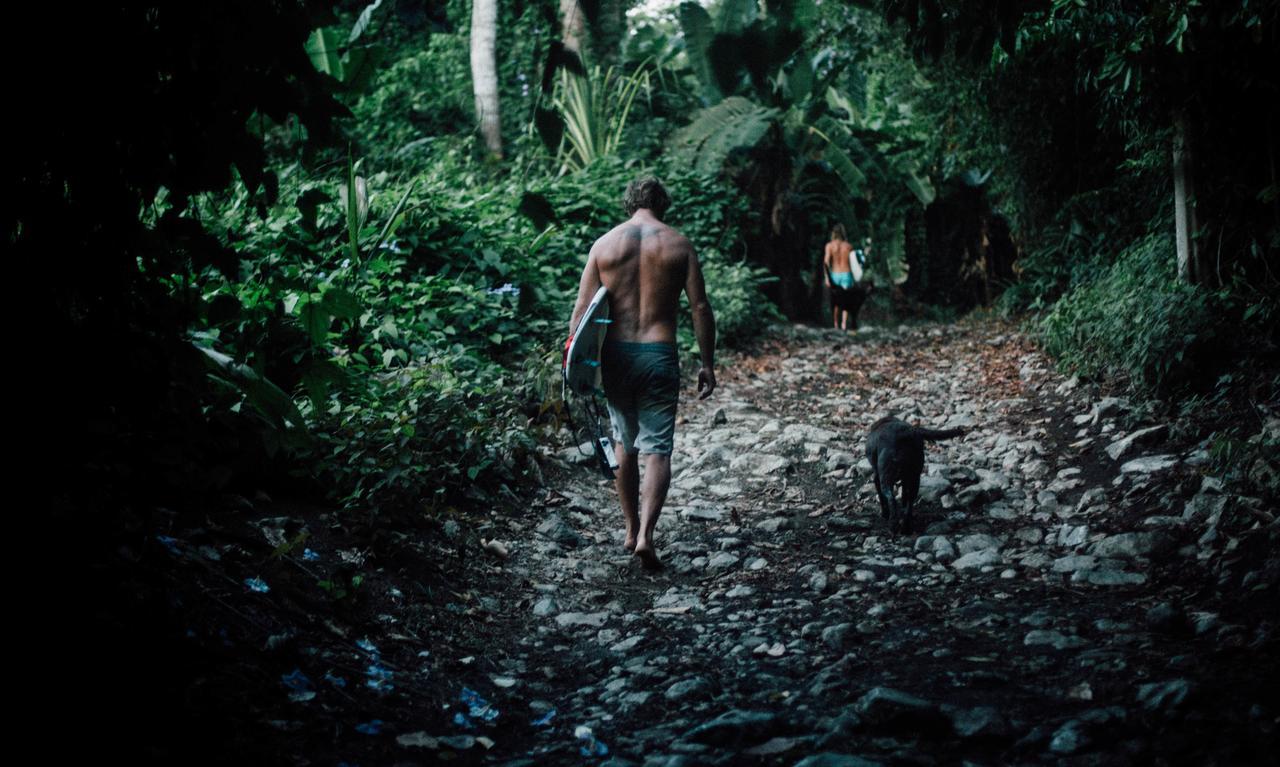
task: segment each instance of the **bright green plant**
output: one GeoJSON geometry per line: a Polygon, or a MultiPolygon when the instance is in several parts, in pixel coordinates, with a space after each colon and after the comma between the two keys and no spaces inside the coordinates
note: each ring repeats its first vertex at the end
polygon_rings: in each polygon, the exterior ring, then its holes
{"type": "Polygon", "coordinates": [[[362,11],[349,31],[336,27],[327,27],[315,30],[306,42],[306,51],[317,70],[332,77],[341,88],[353,93],[359,93],[369,88],[380,66],[389,53],[384,45],[361,40],[382,0],[377,0],[362,11]]]}
{"type": "Polygon", "coordinates": [[[602,71],[599,67],[593,67],[587,77],[562,68],[560,88],[552,103],[560,114],[564,124],[563,142],[556,157],[563,169],[580,170],[603,156],[614,155],[620,146],[629,115],[637,95],[651,91],[650,76],[645,64],[641,64],[630,75],[622,76],[612,67],[602,71]]]}

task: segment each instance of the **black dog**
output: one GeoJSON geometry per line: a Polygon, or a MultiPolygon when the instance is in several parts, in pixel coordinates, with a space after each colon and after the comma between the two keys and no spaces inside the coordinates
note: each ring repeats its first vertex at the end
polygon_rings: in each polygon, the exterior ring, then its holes
{"type": "Polygon", "coordinates": [[[891,533],[910,533],[913,507],[918,495],[921,474],[924,466],[924,442],[946,439],[963,435],[963,429],[936,430],[913,426],[892,416],[887,416],[875,422],[867,436],[866,453],[872,469],[875,485],[883,516],[889,521],[891,533]],[[894,494],[894,485],[902,484],[902,502],[898,502],[894,494]]]}

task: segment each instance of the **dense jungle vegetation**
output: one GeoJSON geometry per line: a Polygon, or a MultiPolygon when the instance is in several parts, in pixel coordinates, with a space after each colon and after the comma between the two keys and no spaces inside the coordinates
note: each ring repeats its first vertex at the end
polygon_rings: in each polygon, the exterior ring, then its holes
{"type": "MultiPolygon", "coordinates": [[[[78,642],[77,608],[93,609],[100,565],[122,539],[146,534],[177,513],[198,517],[204,498],[296,497],[370,521],[436,514],[452,506],[517,495],[539,479],[539,449],[566,424],[558,377],[569,312],[590,243],[621,219],[620,193],[639,174],[659,175],[676,201],[667,219],[690,238],[702,260],[723,346],[746,349],[776,322],[825,322],[821,253],[832,225],[842,223],[867,253],[871,324],[958,320],[973,312],[1018,321],[1066,369],[1164,410],[1200,418],[1223,474],[1263,495],[1274,492],[1278,433],[1260,405],[1277,401],[1280,303],[1280,3],[1270,0],[848,0],[446,0],[155,2],[94,3],[73,12],[31,4],[12,11],[10,143],[3,226],[15,290],[28,295],[21,371],[33,371],[26,464],[59,474],[18,526],[22,540],[49,543],[47,585],[66,597],[65,616],[36,632],[43,647],[78,642]]],[[[125,628],[149,619],[140,603],[108,648],[142,664],[150,649],[125,628]]],[[[681,354],[697,352],[685,317],[681,354]]]]}
{"type": "Polygon", "coordinates": [[[979,307],[1027,319],[1066,366],[1185,402],[1220,396],[1274,351],[1280,200],[1276,176],[1276,7],[1274,3],[896,2],[567,3],[481,4],[401,2],[243,4],[208,12],[157,2],[94,10],[64,24],[70,53],[18,87],[21,101],[42,105],[21,122],[5,234],[51,341],[37,352],[57,383],[58,421],[82,436],[62,453],[98,487],[138,493],[221,490],[280,477],[357,509],[434,505],[467,488],[520,481],[540,430],[559,426],[555,371],[566,311],[587,247],[617,217],[619,189],[641,171],[664,177],[678,202],[670,217],[702,254],[725,345],[745,343],[776,317],[813,321],[821,314],[820,249],[830,225],[842,221],[867,249],[880,317],[951,316],[979,307]],[[478,120],[478,37],[477,22],[491,26],[492,119],[478,120]],[[96,54],[110,55],[119,66],[96,67],[96,54]]]}

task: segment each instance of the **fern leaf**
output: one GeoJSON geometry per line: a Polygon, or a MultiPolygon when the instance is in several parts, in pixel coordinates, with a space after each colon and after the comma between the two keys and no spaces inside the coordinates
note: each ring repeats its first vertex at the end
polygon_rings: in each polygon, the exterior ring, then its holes
{"type": "Polygon", "coordinates": [[[704,171],[716,171],[734,149],[754,147],[776,121],[779,115],[778,110],[761,106],[743,97],[730,97],[713,106],[700,110],[689,125],[679,131],[674,138],[675,151],[692,158],[696,167],[704,171]]]}

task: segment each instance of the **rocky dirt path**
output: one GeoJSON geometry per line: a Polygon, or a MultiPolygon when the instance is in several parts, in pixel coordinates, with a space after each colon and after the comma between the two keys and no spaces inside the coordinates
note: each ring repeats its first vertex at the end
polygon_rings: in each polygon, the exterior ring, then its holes
{"type": "Polygon", "coordinates": [[[622,550],[622,524],[611,485],[578,463],[575,448],[547,452],[542,490],[525,499],[502,487],[475,488],[474,504],[393,518],[240,499],[124,553],[131,576],[107,582],[119,602],[156,617],[156,630],[121,637],[122,668],[163,668],[182,707],[156,695],[155,714],[135,724],[159,754],[204,751],[208,761],[297,765],[480,764],[744,765],[1273,763],[1278,741],[1280,525],[1260,501],[1231,494],[1210,473],[1207,453],[1181,422],[1153,423],[1142,408],[1062,378],[1024,336],[1004,325],[965,323],[870,330],[854,335],[801,328],[780,331],[750,354],[725,360],[713,399],[681,403],[673,488],[657,532],[665,570],[644,572],[622,550]],[[929,448],[915,535],[891,536],[881,519],[862,453],[866,428],[887,412],[930,427],[963,426],[968,434],[929,448]]]}
{"type": "Polygon", "coordinates": [[[644,573],[622,552],[620,519],[610,486],[582,467],[550,474],[551,491],[510,523],[509,641],[490,650],[472,688],[501,715],[486,724],[484,707],[462,704],[454,734],[431,733],[432,748],[465,747],[463,758],[510,764],[580,763],[590,759],[643,765],[1081,762],[1268,762],[1276,744],[1276,526],[1255,502],[1226,495],[1204,471],[1205,450],[1171,441],[1168,425],[1143,425],[1124,400],[1098,397],[1057,375],[1026,339],[1006,326],[964,325],[874,330],[854,336],[797,328],[771,340],[759,354],[730,361],[712,400],[682,402],[672,493],[657,531],[666,569],[644,573]],[[867,426],[886,412],[933,427],[964,426],[967,435],[929,448],[915,535],[891,537],[879,516],[862,450],[867,426]]]}

